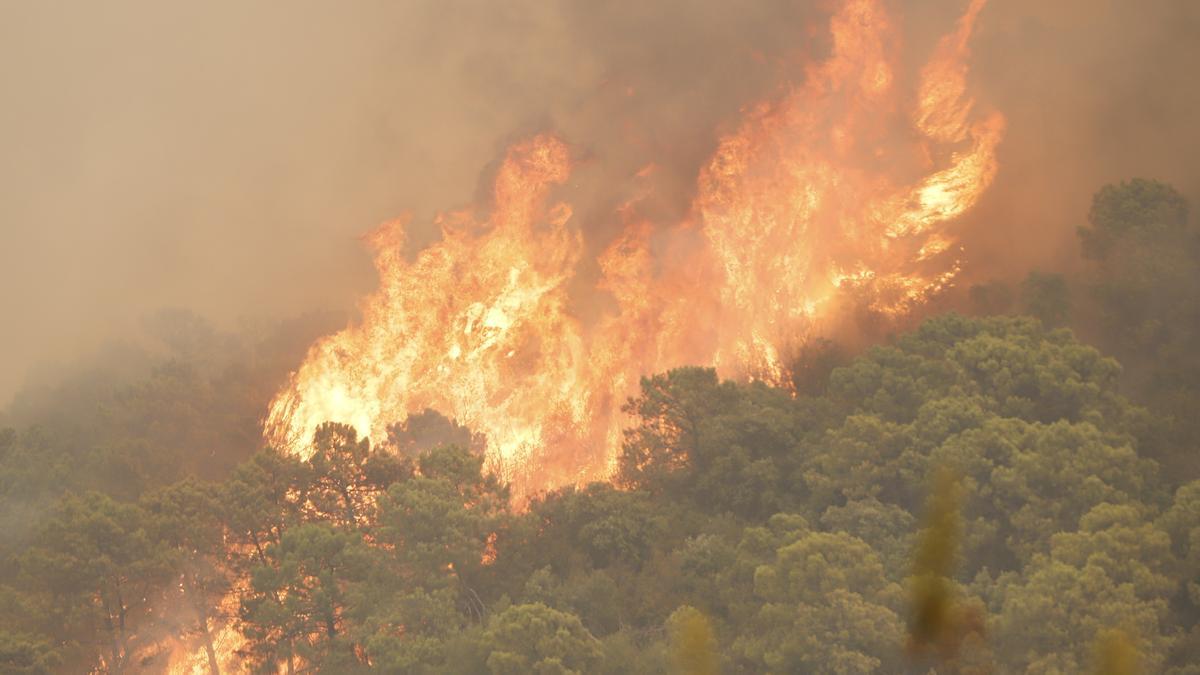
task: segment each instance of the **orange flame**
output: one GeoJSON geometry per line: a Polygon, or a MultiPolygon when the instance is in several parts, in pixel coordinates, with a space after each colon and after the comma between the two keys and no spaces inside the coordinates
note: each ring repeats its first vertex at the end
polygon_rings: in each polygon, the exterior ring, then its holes
{"type": "Polygon", "coordinates": [[[985,0],[972,0],[954,32],[944,38],[920,73],[915,94],[901,91],[894,26],[879,0],[845,0],[831,20],[832,47],[829,57],[807,68],[803,84],[747,110],[739,128],[725,137],[699,176],[697,195],[688,221],[665,226],[639,218],[635,202],[617,214],[625,227],[599,256],[588,256],[569,205],[552,200],[553,187],[566,181],[571,171],[570,149],[555,136],[541,135],[512,146],[497,173],[490,207],[440,215],[441,240],[408,259],[404,251],[404,222],[385,224],[370,235],[381,287],[362,304],[362,321],[318,342],[270,407],[265,433],[272,442],[304,456],[315,426],[327,421],[346,422],[379,443],[386,438],[387,426],[429,406],[487,435],[491,465],[525,491],[607,476],[620,439],[621,405],[643,374],[688,362],[713,364],[725,374],[782,382],[787,372],[784,347],[836,313],[839,296],[850,291],[876,313],[901,316],[953,282],[961,264],[950,222],[972,207],[996,175],[995,151],[1005,128],[1001,114],[978,115],[967,90],[968,41],[985,0]],[[584,262],[601,273],[590,293],[605,310],[584,315],[576,301],[584,262]]]}
{"type": "Polygon", "coordinates": [[[386,438],[386,426],[403,418],[408,412],[431,408],[449,413],[488,437],[493,459],[507,472],[564,433],[580,439],[593,414],[580,322],[567,311],[567,285],[583,252],[579,232],[566,226],[572,214],[567,204],[547,204],[549,188],[566,180],[570,167],[567,147],[558,139],[544,134],[511,148],[496,177],[491,212],[481,219],[466,211],[440,217],[442,241],[423,250],[411,264],[404,258],[404,222],[386,224],[369,235],[382,287],[363,306],[363,322],[317,344],[293,379],[272,405],[267,427],[276,441],[302,452],[316,425],[329,420],[349,423],[375,440],[386,438]]]}
{"type": "MultiPolygon", "coordinates": [[[[242,659],[237,652],[246,642],[232,617],[236,615],[240,596],[235,592],[230,592],[223,598],[218,614],[223,617],[216,620],[212,629],[211,642],[220,671],[224,673],[244,672],[242,659]]],[[[165,671],[169,675],[208,675],[212,672],[207,650],[203,645],[195,646],[202,638],[196,637],[187,641],[181,641],[171,652],[165,671]]]]}

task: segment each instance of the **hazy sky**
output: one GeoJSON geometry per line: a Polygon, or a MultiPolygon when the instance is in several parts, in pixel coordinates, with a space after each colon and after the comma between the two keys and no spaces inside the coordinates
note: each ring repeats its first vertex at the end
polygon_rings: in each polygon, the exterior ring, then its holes
{"type": "MultiPolygon", "coordinates": [[[[348,308],[373,285],[373,273],[357,236],[382,221],[412,210],[419,221],[438,209],[467,203],[479,189],[481,171],[516,134],[555,128],[615,173],[650,155],[675,170],[685,194],[715,135],[746,102],[773,91],[782,61],[820,49],[820,2],[666,0],[654,3],[530,0],[499,3],[475,0],[229,2],[59,1],[0,3],[0,317],[0,405],[37,361],[67,358],[163,306],[185,307],[223,322],[242,316],[286,316],[321,308],[348,308]]],[[[1200,192],[1200,73],[1200,4],[1191,0],[994,0],[982,16],[972,66],[979,97],[1010,118],[997,184],[967,221],[980,275],[1074,260],[1073,228],[1082,223],[1091,191],[1106,181],[1137,175],[1169,179],[1194,199],[1200,192]]],[[[922,59],[965,1],[896,2],[920,7],[905,15],[905,38],[913,59],[922,59]]]]}

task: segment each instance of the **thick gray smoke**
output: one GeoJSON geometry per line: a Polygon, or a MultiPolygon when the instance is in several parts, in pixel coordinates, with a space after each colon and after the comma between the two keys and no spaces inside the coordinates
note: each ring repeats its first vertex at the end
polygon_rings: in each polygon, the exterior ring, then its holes
{"type": "MultiPolygon", "coordinates": [[[[649,3],[429,0],[404,2],[174,3],[122,0],[108,3],[6,3],[0,6],[0,149],[0,315],[6,319],[1,336],[0,405],[19,387],[36,361],[70,358],[106,336],[132,330],[142,315],[164,306],[183,306],[226,323],[245,316],[286,316],[314,308],[348,309],[374,282],[358,234],[407,210],[424,223],[434,211],[470,201],[479,187],[479,174],[510,138],[535,129],[554,128],[580,149],[585,175],[623,177],[650,160],[669,169],[662,209],[685,209],[698,166],[745,103],[771,95],[805,58],[827,48],[822,18],[831,3],[813,0],[740,2],[677,0],[649,3]]],[[[978,275],[1019,274],[1030,267],[1074,260],[1074,227],[1081,223],[1091,192],[1102,183],[1135,174],[1170,180],[1194,199],[1200,192],[1198,141],[1200,4],[1184,1],[1008,0],[985,9],[974,45],[973,80],[980,99],[1005,112],[1010,122],[996,185],[965,223],[978,275]]],[[[920,61],[966,4],[958,0],[893,4],[903,23],[907,56],[920,61]]],[[[591,237],[603,237],[610,194],[578,214],[591,237]]],[[[428,229],[417,229],[414,241],[427,241],[428,229]]]]}

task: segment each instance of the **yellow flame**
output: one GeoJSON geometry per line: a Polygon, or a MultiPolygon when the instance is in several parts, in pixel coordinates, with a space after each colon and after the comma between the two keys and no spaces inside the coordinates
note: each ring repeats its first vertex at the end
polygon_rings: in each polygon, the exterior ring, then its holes
{"type": "MultiPolygon", "coordinates": [[[[404,250],[404,221],[384,225],[369,236],[381,287],[363,302],[361,322],[318,342],[271,405],[265,428],[269,440],[303,456],[315,427],[328,420],[348,423],[377,442],[386,438],[386,427],[430,406],[487,435],[491,465],[526,491],[608,475],[620,439],[622,401],[636,391],[639,375],[684,363],[711,363],[724,374],[782,382],[787,374],[784,346],[809,332],[814,322],[835,313],[840,297],[849,292],[877,313],[901,315],[952,283],[962,263],[950,222],[972,207],[996,175],[995,151],[1005,129],[1000,113],[979,114],[967,87],[968,41],[986,0],[972,0],[953,32],[942,39],[920,75],[915,95],[898,90],[895,26],[879,0],[845,0],[831,20],[832,48],[829,57],[808,67],[803,83],[779,98],[749,108],[739,128],[718,140],[717,150],[701,171],[691,215],[685,222],[665,225],[638,217],[635,205],[614,213],[623,229],[594,261],[601,275],[589,293],[612,301],[584,315],[572,301],[586,253],[569,205],[551,200],[553,187],[566,181],[572,168],[567,145],[552,135],[540,135],[512,146],[499,168],[488,207],[439,216],[442,239],[408,260],[404,250]]],[[[655,173],[650,164],[637,175],[640,181],[655,173]]]]}
{"type": "MultiPolygon", "coordinates": [[[[750,376],[777,383],[785,378],[784,347],[835,311],[846,293],[882,315],[903,315],[952,283],[962,264],[951,222],[972,207],[994,179],[1005,120],[998,112],[979,114],[967,86],[969,40],[987,0],[972,0],[954,30],[940,41],[911,95],[898,89],[895,28],[880,0],[844,0],[830,22],[832,53],[806,69],[804,82],[778,99],[748,107],[740,126],[722,139],[701,172],[690,218],[666,226],[639,217],[634,203],[613,214],[623,228],[594,262],[600,275],[592,294],[611,300],[605,310],[583,314],[570,300],[586,253],[569,204],[552,201],[552,188],[567,181],[572,167],[567,146],[553,135],[540,135],[511,146],[498,170],[488,206],[438,216],[442,239],[409,259],[405,251],[405,221],[385,224],[368,235],[381,285],[362,303],[362,321],[317,342],[270,406],[264,434],[276,446],[306,457],[314,428],[327,421],[347,423],[377,443],[385,440],[388,425],[425,408],[434,408],[487,435],[490,466],[515,483],[518,493],[609,475],[621,437],[621,403],[636,391],[639,376],[686,363],[710,363],[727,376],[750,376]]],[[[214,633],[223,667],[234,670],[241,637],[231,623],[214,633]]],[[[208,672],[203,647],[176,650],[170,673],[208,672]]],[[[653,178],[652,163],[637,173],[638,181],[653,178]]]]}

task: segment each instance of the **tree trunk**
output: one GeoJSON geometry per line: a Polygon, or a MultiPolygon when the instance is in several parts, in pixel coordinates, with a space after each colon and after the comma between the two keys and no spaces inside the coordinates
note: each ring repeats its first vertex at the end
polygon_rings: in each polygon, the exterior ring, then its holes
{"type": "Polygon", "coordinates": [[[260,564],[266,565],[267,563],[265,553],[256,531],[252,530],[250,532],[252,539],[260,564]]]}
{"type": "Polygon", "coordinates": [[[220,675],[220,669],[219,664],[213,643],[207,620],[205,618],[201,623],[201,628],[203,635],[205,649],[209,664],[210,675],[220,675]]]}
{"type": "Polygon", "coordinates": [[[345,504],[347,517],[348,517],[350,525],[355,525],[357,522],[357,516],[353,501],[349,492],[348,486],[342,484],[339,488],[345,504]]]}
{"type": "Polygon", "coordinates": [[[120,645],[114,620],[114,612],[107,597],[102,591],[100,595],[100,599],[103,605],[104,613],[104,623],[111,641],[110,650],[110,662],[105,669],[108,672],[115,672],[119,667],[120,659],[121,655],[120,650],[120,645]]]}
{"type": "Polygon", "coordinates": [[[108,671],[111,673],[119,673],[121,669],[121,664],[122,658],[119,640],[115,631],[112,632],[111,661],[108,671]]]}
{"type": "Polygon", "coordinates": [[[189,592],[192,597],[192,603],[196,613],[209,665],[210,675],[220,675],[220,669],[212,638],[205,599],[199,589],[194,577],[188,576],[188,582],[189,592]]]}
{"type": "Polygon", "coordinates": [[[118,620],[117,625],[118,629],[117,634],[117,652],[115,655],[113,672],[118,674],[123,672],[126,653],[126,619],[127,609],[124,603],[119,583],[116,588],[117,612],[118,620]]]}

